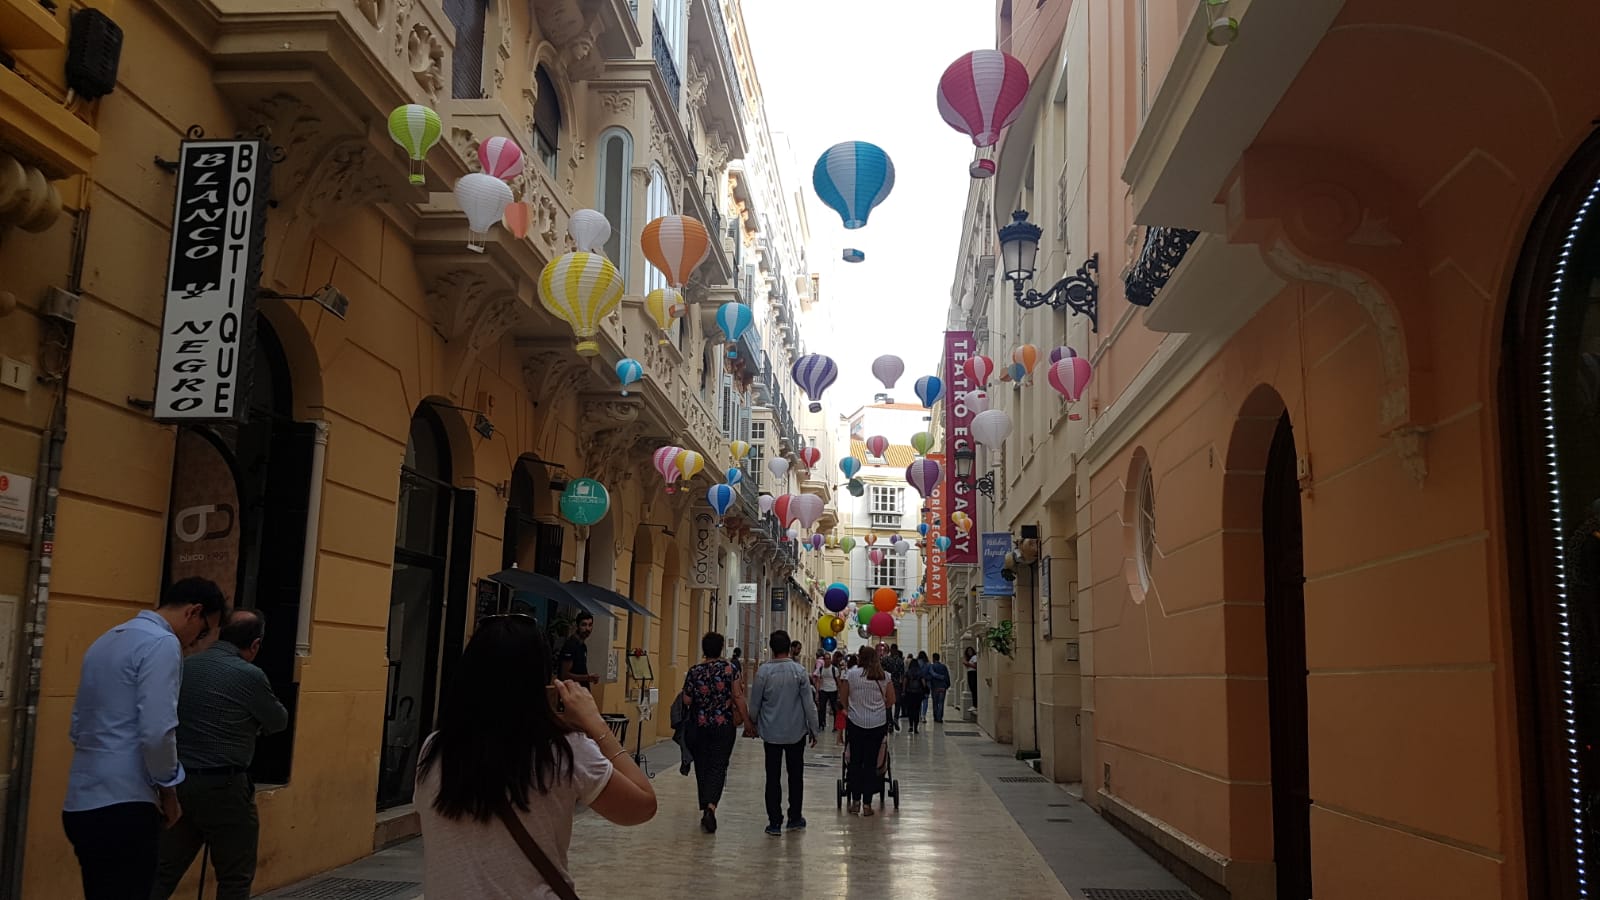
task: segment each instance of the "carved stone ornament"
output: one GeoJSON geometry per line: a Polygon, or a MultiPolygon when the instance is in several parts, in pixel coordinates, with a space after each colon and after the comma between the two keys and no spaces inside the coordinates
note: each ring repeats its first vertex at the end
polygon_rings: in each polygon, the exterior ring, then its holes
{"type": "Polygon", "coordinates": [[[704,68],[699,63],[697,58],[691,54],[688,60],[687,97],[691,109],[703,109],[709,86],[709,77],[704,68]]]}
{"type": "Polygon", "coordinates": [[[498,14],[500,31],[492,73],[492,79],[494,87],[494,96],[499,97],[503,88],[507,65],[511,57],[513,34],[510,18],[503,7],[498,14]]]}
{"type": "Polygon", "coordinates": [[[436,102],[444,84],[442,63],[444,56],[443,45],[426,24],[419,22],[413,25],[406,46],[406,57],[408,65],[417,83],[427,94],[431,100],[436,102]]]}
{"type": "Polygon", "coordinates": [[[725,168],[731,157],[732,149],[730,143],[722,138],[721,133],[714,131],[707,131],[705,135],[705,151],[702,158],[704,170],[710,172],[719,172],[725,168]]]}
{"type": "Polygon", "coordinates": [[[394,51],[395,56],[399,57],[404,55],[406,49],[408,34],[405,25],[409,17],[413,4],[413,0],[395,0],[393,17],[394,51]]]}
{"type": "Polygon", "coordinates": [[[392,13],[394,4],[393,0],[355,0],[355,5],[364,18],[374,27],[382,31],[387,24],[392,13]]]}
{"type": "Polygon", "coordinates": [[[632,114],[634,103],[634,92],[630,90],[603,90],[599,92],[602,108],[610,113],[621,116],[628,116],[632,114]]]}
{"type": "Polygon", "coordinates": [[[470,368],[486,349],[494,345],[518,320],[521,305],[513,292],[504,286],[492,284],[478,272],[466,269],[457,269],[440,274],[428,285],[426,294],[434,315],[436,327],[447,343],[444,360],[451,397],[460,397],[470,368]]]}
{"type": "Polygon", "coordinates": [[[316,156],[317,145],[326,139],[327,126],[319,112],[290,93],[278,93],[257,100],[248,107],[240,121],[241,131],[252,134],[260,134],[282,151],[283,159],[273,165],[272,179],[275,195],[280,199],[296,192],[304,183],[312,168],[319,161],[316,156]]]}
{"type": "Polygon", "coordinates": [[[643,398],[605,395],[583,397],[579,418],[579,445],[586,473],[610,486],[618,486],[631,480],[643,461],[635,447],[645,432],[641,417],[643,398]]]}
{"type": "Polygon", "coordinates": [[[470,130],[456,125],[451,125],[449,139],[452,146],[465,162],[470,172],[481,172],[481,165],[478,154],[480,142],[470,130]]]}
{"type": "Polygon", "coordinates": [[[291,290],[299,290],[309,246],[317,230],[336,226],[342,217],[354,209],[391,200],[396,186],[389,168],[364,135],[335,136],[323,146],[302,145],[298,154],[287,158],[289,173],[276,192],[283,230],[276,240],[269,240],[262,270],[264,283],[291,290]]]}

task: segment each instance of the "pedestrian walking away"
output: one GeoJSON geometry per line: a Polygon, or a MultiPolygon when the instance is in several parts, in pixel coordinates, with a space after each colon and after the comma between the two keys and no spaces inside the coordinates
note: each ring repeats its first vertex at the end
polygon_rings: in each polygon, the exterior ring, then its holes
{"type": "Polygon", "coordinates": [[[550,655],[542,629],[534,617],[513,612],[482,617],[441,697],[437,731],[424,741],[416,775],[415,803],[423,839],[423,892],[427,897],[520,900],[531,897],[576,900],[567,865],[574,815],[581,804],[619,826],[647,823],[656,812],[656,797],[650,782],[610,730],[586,687],[570,680],[553,681],[550,655]]]}
{"type": "MultiPolygon", "coordinates": [[[[922,695],[919,720],[923,722],[927,722],[931,692],[931,681],[928,692],[922,695]]],[[[928,653],[924,650],[917,653],[916,659],[922,668],[924,676],[928,676],[928,669],[931,664],[928,653]]]]}
{"type": "Polygon", "coordinates": [[[227,603],[219,586],[204,578],[186,578],[168,587],[155,611],[144,611],[100,636],[85,652],[68,735],[74,747],[62,816],[64,830],[79,862],[85,900],[120,900],[150,897],[156,879],[161,829],[176,824],[183,814],[175,788],[186,779],[178,754],[178,709],[184,649],[194,648],[223,624],[227,603]]]}
{"type": "Polygon", "coordinates": [[[769,823],[765,833],[776,837],[784,831],[781,778],[786,766],[788,776],[789,801],[787,830],[804,829],[808,823],[802,814],[804,774],[804,752],[807,742],[815,747],[817,730],[811,718],[814,700],[809,674],[803,665],[789,657],[792,643],[787,632],[779,629],[771,634],[770,645],[773,659],[757,669],[749,700],[749,714],[745,733],[747,737],[760,737],[764,743],[766,763],[766,805],[769,823]]]}
{"type": "Polygon", "coordinates": [[[868,816],[873,815],[871,796],[882,791],[882,782],[878,767],[880,756],[889,727],[889,715],[895,701],[894,689],[875,649],[864,646],[859,652],[860,666],[849,671],[841,682],[841,702],[845,704],[848,721],[847,736],[849,759],[847,779],[850,812],[868,816]]]}
{"type": "Polygon", "coordinates": [[[941,661],[941,654],[935,653],[928,668],[928,678],[931,691],[931,704],[934,723],[940,723],[944,721],[945,704],[948,691],[952,684],[950,671],[947,665],[941,661]]]}
{"type": "Polygon", "coordinates": [[[912,735],[919,734],[922,712],[922,705],[929,692],[929,686],[926,674],[920,662],[915,658],[910,658],[902,683],[904,692],[903,707],[909,723],[909,730],[912,735]]]}
{"type": "Polygon", "coordinates": [[[747,711],[743,685],[732,663],[721,658],[726,639],[719,633],[709,632],[702,639],[703,661],[688,670],[680,697],[685,709],[689,751],[694,763],[702,830],[713,834],[717,829],[716,810],[724,790],[730,759],[737,737],[737,727],[747,722],[747,711]]]}
{"type": "Polygon", "coordinates": [[[207,846],[216,877],[216,900],[249,900],[257,862],[259,824],[253,782],[249,774],[258,735],[277,733],[288,726],[288,712],[273,692],[266,674],[254,664],[265,634],[265,616],[257,610],[235,610],[211,646],[185,660],[178,710],[178,755],[187,775],[176,794],[185,815],[161,835],[157,881],[152,900],[170,898],[203,845],[207,846]]]}

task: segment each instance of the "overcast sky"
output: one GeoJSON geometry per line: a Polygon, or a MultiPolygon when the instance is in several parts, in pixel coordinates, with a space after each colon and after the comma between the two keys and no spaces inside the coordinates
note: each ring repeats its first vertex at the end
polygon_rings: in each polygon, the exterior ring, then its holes
{"type": "MultiPolygon", "coordinates": [[[[824,399],[834,413],[845,414],[870,401],[882,387],[870,374],[871,361],[884,352],[901,356],[907,368],[892,394],[897,401],[916,402],[912,387],[917,377],[933,373],[940,352],[969,181],[967,166],[974,150],[969,138],[951,129],[938,114],[935,97],[939,75],[962,53],[994,46],[994,4],[985,0],[923,0],[915,5],[875,0],[811,0],[805,3],[743,0],[742,9],[772,131],[786,133],[801,169],[782,173],[791,190],[798,181],[808,202],[811,266],[822,275],[821,293],[836,325],[831,331],[808,328],[804,336],[808,350],[834,357],[841,374],[824,399]],[[847,140],[864,140],[883,147],[896,166],[896,186],[862,230],[845,231],[838,215],[819,201],[811,187],[811,167],[828,146],[847,140]],[[865,251],[865,262],[844,264],[840,253],[848,246],[865,251]]],[[[909,434],[890,438],[903,443],[909,434]]]]}

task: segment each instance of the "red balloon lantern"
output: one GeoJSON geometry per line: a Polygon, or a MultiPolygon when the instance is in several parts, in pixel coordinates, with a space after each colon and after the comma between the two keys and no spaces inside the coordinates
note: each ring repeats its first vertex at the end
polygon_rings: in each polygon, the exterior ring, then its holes
{"type": "MultiPolygon", "coordinates": [[[[1025,65],[1017,59],[997,50],[988,49],[971,52],[960,57],[949,66],[941,77],[937,93],[938,108],[943,119],[956,130],[971,137],[975,146],[980,148],[992,146],[997,142],[1001,131],[1019,116],[1029,88],[1029,77],[1025,65]]],[[[974,178],[985,178],[995,173],[992,161],[985,160],[989,165],[970,167],[969,172],[974,178]]]]}
{"type": "Polygon", "coordinates": [[[1080,399],[1091,379],[1093,371],[1092,366],[1086,359],[1076,356],[1061,359],[1051,364],[1048,376],[1050,385],[1069,402],[1075,402],[1080,399]]]}
{"type": "Polygon", "coordinates": [[[799,452],[799,457],[807,469],[814,468],[821,458],[821,450],[815,447],[804,447],[799,452]]]}

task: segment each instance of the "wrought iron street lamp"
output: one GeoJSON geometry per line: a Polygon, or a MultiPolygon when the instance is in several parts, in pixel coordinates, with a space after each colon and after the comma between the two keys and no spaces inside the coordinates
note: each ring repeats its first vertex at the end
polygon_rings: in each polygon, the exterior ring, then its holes
{"type": "Polygon", "coordinates": [[[992,469],[974,483],[977,490],[991,500],[994,500],[995,488],[995,475],[992,469]]]}
{"type": "Polygon", "coordinates": [[[969,445],[963,444],[954,451],[955,473],[958,480],[965,480],[971,477],[973,470],[975,458],[975,453],[969,445]]]}
{"type": "Polygon", "coordinates": [[[1047,304],[1054,309],[1067,308],[1090,319],[1092,331],[1098,332],[1097,311],[1098,285],[1096,279],[1098,268],[1098,253],[1091,255],[1075,273],[1064,277],[1044,293],[1023,286],[1036,274],[1036,262],[1042,230],[1028,221],[1027,210],[1013,211],[1013,222],[999,230],[999,237],[1006,278],[1013,283],[1015,301],[1023,309],[1032,309],[1047,304]]]}

